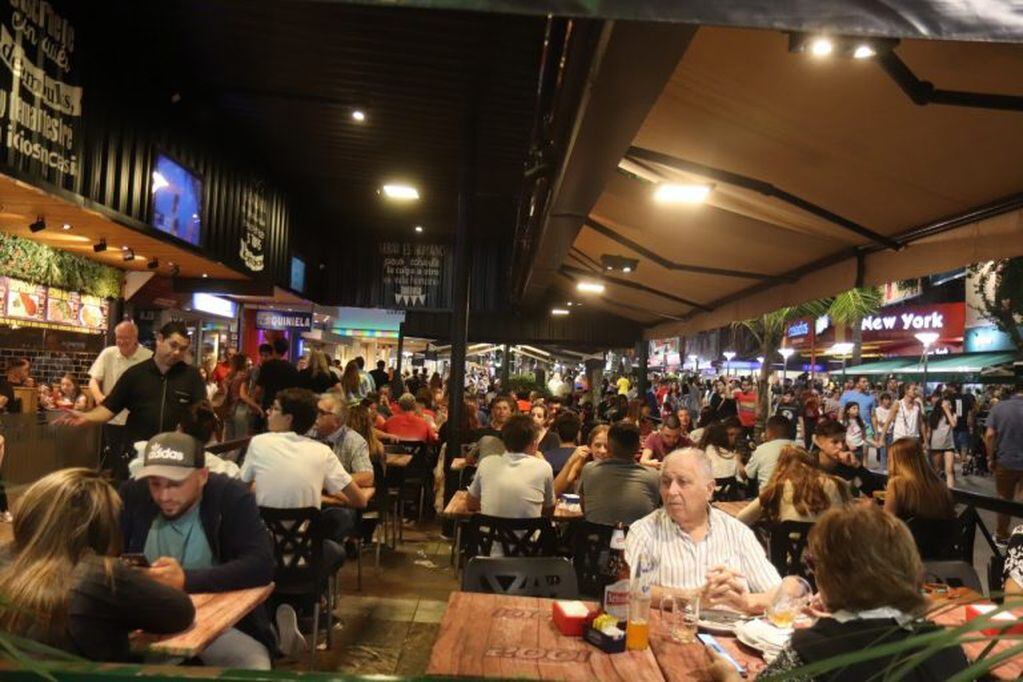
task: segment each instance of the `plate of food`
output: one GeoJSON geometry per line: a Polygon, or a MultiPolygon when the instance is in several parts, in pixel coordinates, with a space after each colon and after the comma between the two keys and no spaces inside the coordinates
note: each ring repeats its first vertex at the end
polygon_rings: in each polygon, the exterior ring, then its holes
{"type": "Polygon", "coordinates": [[[82,324],[87,327],[96,328],[102,326],[103,320],[102,310],[98,306],[90,305],[82,305],[80,311],[80,319],[82,324]]]}
{"type": "Polygon", "coordinates": [[[698,622],[698,627],[702,630],[715,634],[730,634],[734,633],[737,626],[747,620],[747,617],[740,613],[723,609],[701,609],[698,622]]]}
{"type": "Polygon", "coordinates": [[[740,642],[764,654],[765,659],[774,657],[787,645],[794,631],[790,628],[779,628],[764,619],[756,618],[737,624],[734,633],[740,642]]]}

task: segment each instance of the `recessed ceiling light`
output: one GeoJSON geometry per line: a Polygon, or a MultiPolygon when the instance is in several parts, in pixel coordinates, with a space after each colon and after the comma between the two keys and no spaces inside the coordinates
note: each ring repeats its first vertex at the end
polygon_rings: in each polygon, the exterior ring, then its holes
{"type": "Polygon", "coordinates": [[[853,54],[854,59],[866,59],[876,55],[876,51],[870,46],[866,44],[862,44],[857,46],[853,54]]]}
{"type": "Polygon", "coordinates": [[[709,194],[711,189],[709,185],[663,183],[658,186],[654,196],[655,200],[661,203],[688,203],[692,204],[704,202],[709,194]]]}
{"type": "Polygon", "coordinates": [[[623,273],[630,273],[632,272],[632,268],[629,266],[624,266],[622,269],[623,273]]]}
{"type": "Polygon", "coordinates": [[[565,316],[569,315],[569,310],[562,308],[551,308],[551,316],[565,316]]]}
{"type": "Polygon", "coordinates": [[[817,37],[811,41],[810,48],[811,53],[816,56],[821,57],[827,56],[831,54],[834,48],[832,41],[830,39],[823,37],[817,37]]]}
{"type": "Polygon", "coordinates": [[[418,190],[410,185],[392,184],[383,185],[383,191],[386,197],[390,199],[407,201],[412,200],[418,200],[420,197],[418,190]]]}
{"type": "Polygon", "coordinates": [[[568,307],[572,307],[573,306],[573,302],[572,301],[568,301],[567,304],[568,307]]]}
{"type": "Polygon", "coordinates": [[[585,293],[603,293],[605,290],[605,286],[602,282],[584,281],[577,282],[577,291],[585,293]]]}
{"type": "Polygon", "coordinates": [[[424,229],[421,225],[416,225],[413,230],[417,233],[423,233],[424,229]]]}
{"type": "Polygon", "coordinates": [[[365,122],[366,116],[364,112],[360,110],[354,110],[351,114],[352,119],[358,122],[365,122]]]}
{"type": "Polygon", "coordinates": [[[202,278],[208,278],[208,274],[206,273],[202,273],[202,278]]]}
{"type": "Polygon", "coordinates": [[[64,223],[61,228],[66,231],[67,231],[72,229],[72,225],[68,223],[64,223]]]}

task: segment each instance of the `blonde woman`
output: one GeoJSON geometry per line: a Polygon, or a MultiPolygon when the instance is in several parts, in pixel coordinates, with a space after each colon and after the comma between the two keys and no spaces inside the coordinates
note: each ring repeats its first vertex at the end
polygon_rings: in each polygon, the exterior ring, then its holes
{"type": "Polygon", "coordinates": [[[15,504],[13,554],[0,571],[0,629],[94,660],[105,661],[130,661],[128,635],[138,629],[157,634],[184,631],[194,620],[194,606],[186,593],[149,579],[144,569],[132,568],[115,558],[120,552],[121,534],[118,521],[122,503],[113,488],[91,469],[77,468],[56,471],[33,484],[15,504]]]}
{"type": "Polygon", "coordinates": [[[309,355],[307,367],[299,372],[301,387],[307,388],[318,394],[326,392],[338,383],[338,377],[330,370],[330,364],[325,353],[320,350],[312,350],[309,355]]]}

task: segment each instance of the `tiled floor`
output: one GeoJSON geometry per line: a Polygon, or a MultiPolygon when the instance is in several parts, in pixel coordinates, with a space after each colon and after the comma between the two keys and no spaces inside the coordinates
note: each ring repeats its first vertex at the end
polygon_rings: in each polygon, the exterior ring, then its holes
{"type": "MultiPolygon", "coordinates": [[[[317,657],[317,671],[369,674],[421,675],[425,672],[448,597],[458,584],[449,563],[451,543],[441,538],[438,525],[431,524],[418,528],[406,526],[403,543],[394,550],[383,548],[379,572],[373,565],[373,554],[368,551],[363,555],[363,590],[356,590],[356,563],[349,560],[342,572],[342,594],[335,615],[340,621],[335,628],[333,647],[319,651],[317,657]]],[[[308,670],[307,659],[297,661],[283,661],[278,667],[285,669],[308,670]]]]}

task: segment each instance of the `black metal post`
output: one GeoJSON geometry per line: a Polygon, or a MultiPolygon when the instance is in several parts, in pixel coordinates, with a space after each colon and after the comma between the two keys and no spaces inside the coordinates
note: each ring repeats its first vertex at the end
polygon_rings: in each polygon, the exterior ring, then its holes
{"type": "Polygon", "coordinates": [[[399,324],[397,349],[397,355],[394,374],[391,383],[392,399],[396,401],[404,391],[404,382],[402,376],[402,367],[404,344],[404,322],[399,324]]]}
{"type": "Polygon", "coordinates": [[[644,339],[638,342],[638,366],[636,370],[638,375],[636,383],[639,398],[644,400],[648,389],[649,381],[648,373],[649,371],[649,342],[644,339]]]}
{"type": "Polygon", "coordinates": [[[502,362],[500,378],[501,382],[501,393],[507,393],[510,376],[510,367],[511,361],[510,348],[510,344],[504,344],[502,354],[503,360],[502,362]]]}

